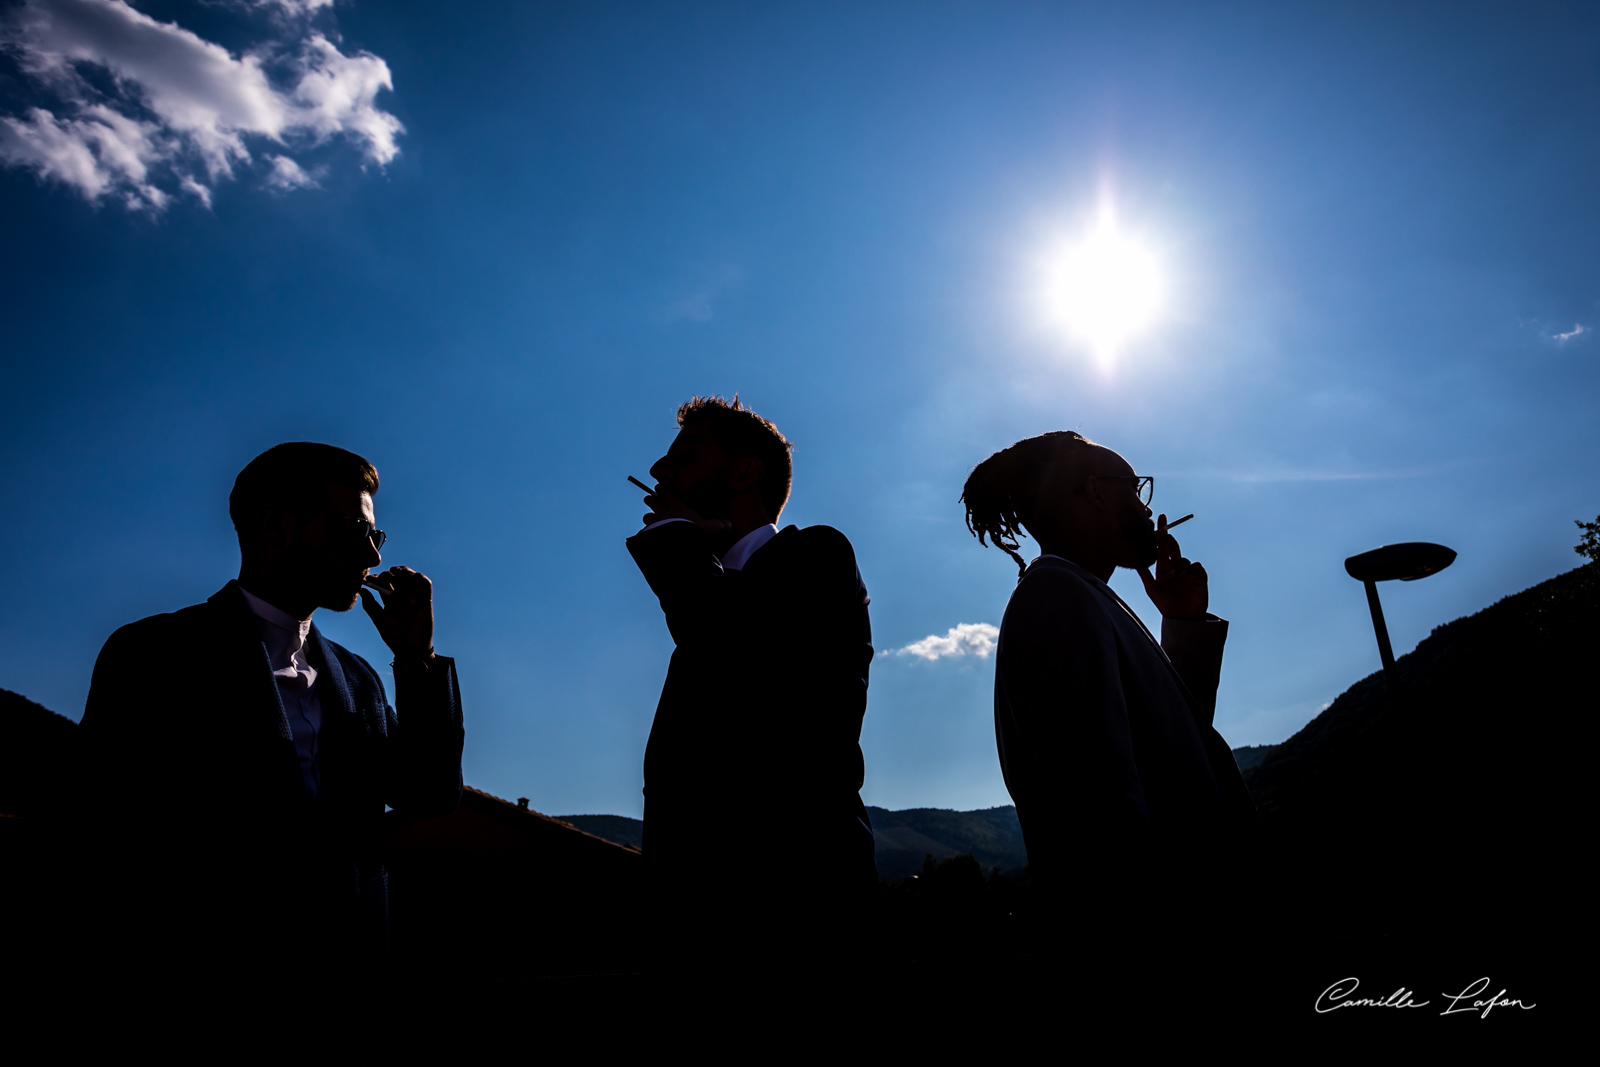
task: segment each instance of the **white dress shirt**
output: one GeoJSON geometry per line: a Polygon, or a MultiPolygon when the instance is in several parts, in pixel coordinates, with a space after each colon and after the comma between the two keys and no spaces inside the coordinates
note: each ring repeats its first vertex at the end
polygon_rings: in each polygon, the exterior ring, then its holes
{"type": "Polygon", "coordinates": [[[315,800],[320,791],[319,742],[323,723],[322,710],[314,686],[318,675],[306,658],[305,647],[311,625],[311,620],[298,620],[247,591],[241,585],[240,590],[258,621],[258,628],[265,646],[275,683],[292,732],[303,781],[309,795],[315,800]]]}
{"type": "MultiPolygon", "coordinates": [[[[754,529],[735,542],[721,557],[721,563],[724,570],[741,570],[750,557],[779,532],[777,525],[769,523],[754,529]]],[[[646,532],[672,522],[687,522],[691,520],[675,517],[657,521],[646,526],[642,532],[646,532]]]]}

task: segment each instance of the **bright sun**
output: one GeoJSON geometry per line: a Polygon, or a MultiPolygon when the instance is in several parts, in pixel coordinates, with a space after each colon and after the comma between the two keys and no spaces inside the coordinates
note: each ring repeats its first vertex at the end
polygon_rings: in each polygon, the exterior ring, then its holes
{"type": "Polygon", "coordinates": [[[1093,350],[1103,364],[1109,366],[1126,342],[1155,322],[1162,309],[1165,285],[1158,261],[1144,248],[1119,230],[1110,211],[1103,210],[1094,229],[1081,242],[1068,246],[1055,260],[1048,284],[1049,301],[1060,320],[1093,350]]]}

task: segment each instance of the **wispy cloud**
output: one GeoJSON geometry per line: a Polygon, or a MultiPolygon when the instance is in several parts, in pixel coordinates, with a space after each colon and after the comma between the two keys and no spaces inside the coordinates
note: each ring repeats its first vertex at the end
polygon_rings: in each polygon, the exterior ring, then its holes
{"type": "Polygon", "coordinates": [[[1443,468],[1435,466],[1398,469],[1362,471],[1340,471],[1309,469],[1296,469],[1229,472],[1227,476],[1233,481],[1247,483],[1290,482],[1326,482],[1380,480],[1397,480],[1425,477],[1438,472],[1443,468]]]}
{"type": "Polygon", "coordinates": [[[972,655],[986,659],[996,646],[999,631],[996,626],[986,623],[962,623],[950,629],[945,635],[930,635],[899,649],[884,651],[882,655],[914,656],[929,661],[945,658],[972,655]]]}
{"type": "Polygon", "coordinates": [[[174,23],[160,22],[119,0],[29,0],[0,17],[0,46],[13,55],[40,99],[20,114],[0,115],[0,160],[70,187],[93,202],[109,197],[135,210],[160,211],[181,191],[208,205],[215,186],[245,168],[258,167],[268,188],[293,189],[317,184],[292,154],[341,136],[356,145],[365,161],[383,167],[396,156],[400,121],[374,104],[377,93],[393,88],[385,60],[365,52],[346,54],[314,22],[330,0],[258,0],[249,8],[269,13],[270,35],[253,49],[238,56],[174,23]],[[262,143],[276,150],[256,157],[262,143]]]}
{"type": "Polygon", "coordinates": [[[1558,345],[1564,345],[1591,332],[1591,328],[1580,323],[1574,325],[1571,331],[1555,333],[1552,338],[1558,345]]]}
{"type": "Polygon", "coordinates": [[[1378,480],[1400,480],[1427,477],[1448,471],[1454,464],[1436,464],[1413,467],[1372,470],[1340,470],[1321,468],[1272,467],[1252,469],[1207,469],[1165,472],[1157,475],[1157,479],[1220,479],[1242,483],[1327,482],[1378,480]]]}
{"type": "Polygon", "coordinates": [[[743,280],[743,272],[737,267],[726,263],[707,270],[702,270],[702,276],[687,294],[667,304],[663,311],[666,322],[688,321],[697,322],[709,322],[715,317],[715,305],[726,292],[735,287],[743,280]]]}

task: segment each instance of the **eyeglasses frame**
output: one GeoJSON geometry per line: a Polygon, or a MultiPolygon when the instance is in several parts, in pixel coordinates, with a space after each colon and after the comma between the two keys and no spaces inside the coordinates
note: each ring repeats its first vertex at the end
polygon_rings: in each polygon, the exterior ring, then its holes
{"type": "Polygon", "coordinates": [[[1093,475],[1096,479],[1109,480],[1118,480],[1132,483],[1133,491],[1143,505],[1148,507],[1153,499],[1153,476],[1139,475],[1135,474],[1118,476],[1110,475],[1093,475]]]}

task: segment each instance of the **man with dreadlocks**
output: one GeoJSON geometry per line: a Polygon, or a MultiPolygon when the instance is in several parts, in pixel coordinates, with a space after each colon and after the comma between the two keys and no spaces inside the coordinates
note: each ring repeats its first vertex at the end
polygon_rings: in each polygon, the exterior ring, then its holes
{"type": "Polygon", "coordinates": [[[877,885],[871,828],[859,794],[865,773],[859,744],[872,652],[867,596],[849,540],[833,527],[776,527],[791,488],[791,445],[773,424],[734,400],[696,397],[678,409],[678,437],[650,470],[656,481],[642,529],[626,545],[660,603],[675,645],[645,754],[644,850],[659,963],[675,970],[757,953],[815,957],[837,969],[859,948],[859,923],[877,885]]]}
{"type": "Polygon", "coordinates": [[[1224,887],[1255,824],[1255,809],[1226,742],[1212,726],[1227,621],[1208,613],[1208,578],[1202,565],[1184,558],[1162,515],[1153,523],[1149,503],[1153,483],[1111,450],[1068,430],[1026,439],[988,458],[973,470],[962,492],[969,529],[985,544],[990,540],[1017,561],[1021,574],[1003,617],[997,652],[995,707],[997,740],[1004,777],[1017,808],[1034,877],[1052,906],[1054,933],[1081,947],[1157,954],[1191,942],[1198,917],[1229,901],[1224,887]],[[1107,583],[1116,567],[1136,569],[1163,619],[1159,642],[1107,583]],[[1032,535],[1042,553],[1029,564],[1017,552],[1022,535],[1032,535]]]}

